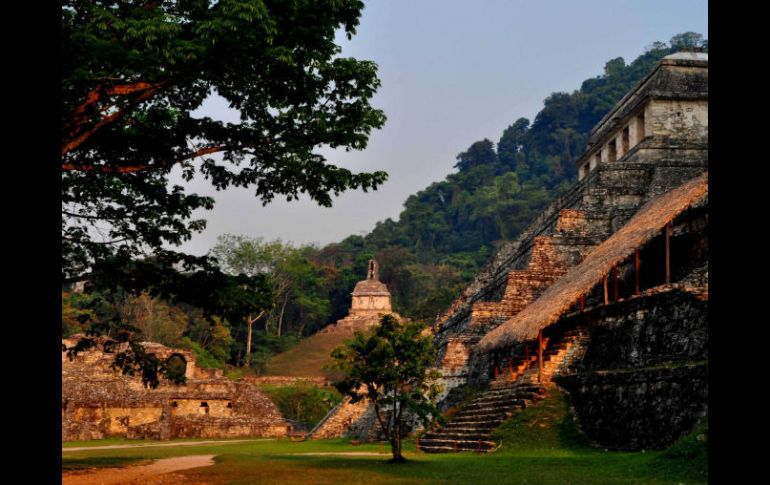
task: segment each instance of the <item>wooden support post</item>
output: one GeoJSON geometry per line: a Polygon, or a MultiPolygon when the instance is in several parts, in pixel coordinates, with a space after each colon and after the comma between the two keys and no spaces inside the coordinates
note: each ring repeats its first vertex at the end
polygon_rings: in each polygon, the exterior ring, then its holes
{"type": "Polygon", "coordinates": [[[669,222],[664,230],[666,234],[666,285],[671,284],[671,241],[670,243],[671,235],[671,223],[669,222]]]}
{"type": "Polygon", "coordinates": [[[543,362],[543,343],[542,330],[540,330],[538,334],[538,363],[539,367],[538,374],[538,383],[542,385],[543,362]]]}
{"type": "Polygon", "coordinates": [[[608,291],[608,276],[605,274],[603,277],[603,287],[604,299],[604,303],[606,306],[609,302],[608,291]]]}
{"type": "Polygon", "coordinates": [[[419,437],[420,436],[416,437],[416,450],[420,451],[419,450],[419,437]]]}
{"type": "Polygon", "coordinates": [[[636,248],[635,255],[635,295],[638,295],[640,292],[640,250],[636,248]]]}
{"type": "Polygon", "coordinates": [[[580,300],[580,311],[581,313],[584,312],[585,308],[585,296],[583,295],[581,295],[580,300]]]}
{"type": "Polygon", "coordinates": [[[619,297],[619,279],[617,267],[613,267],[614,285],[613,291],[614,295],[614,301],[618,301],[619,297]]]}
{"type": "Polygon", "coordinates": [[[513,378],[513,373],[514,375],[512,364],[512,357],[509,357],[508,362],[508,368],[510,377],[513,378]]]}

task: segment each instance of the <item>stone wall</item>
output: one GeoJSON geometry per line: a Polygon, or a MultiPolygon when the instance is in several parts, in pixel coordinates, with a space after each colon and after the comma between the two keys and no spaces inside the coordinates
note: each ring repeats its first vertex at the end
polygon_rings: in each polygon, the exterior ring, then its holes
{"type": "Polygon", "coordinates": [[[699,294],[676,288],[652,289],[635,297],[564,319],[560,324],[568,325],[570,319],[577,323],[589,323],[589,344],[581,363],[574,374],[555,378],[556,382],[569,392],[583,430],[589,438],[603,447],[633,450],[664,447],[689,432],[698,421],[707,414],[708,304],[699,294]]]}
{"type": "Polygon", "coordinates": [[[664,136],[668,137],[675,136],[680,138],[707,139],[708,135],[708,100],[701,100],[653,99],[645,109],[645,120],[646,126],[645,131],[651,135],[664,136]]]}
{"type": "Polygon", "coordinates": [[[708,412],[708,387],[707,364],[693,364],[676,367],[639,369],[632,372],[615,371],[586,373],[555,379],[570,392],[573,405],[579,417],[580,427],[589,438],[601,446],[612,449],[629,450],[653,449],[666,447],[689,432],[708,412]]]}
{"type": "MultiPolygon", "coordinates": [[[[235,382],[197,367],[191,353],[147,342],[144,347],[163,359],[175,354],[183,355],[187,362],[187,383],[179,386],[163,380],[156,389],[144,388],[139,377],[129,376],[111,368],[114,356],[95,349],[82,352],[71,361],[62,353],[62,441],[100,439],[111,437],[124,437],[132,439],[211,438],[269,436],[285,436],[289,427],[276,407],[254,384],[241,381],[235,382]]],[[[75,340],[66,340],[65,344],[72,345],[75,340]]]]}
{"type": "Polygon", "coordinates": [[[360,313],[391,313],[391,303],[389,295],[354,295],[352,298],[350,313],[352,315],[360,313]]]}

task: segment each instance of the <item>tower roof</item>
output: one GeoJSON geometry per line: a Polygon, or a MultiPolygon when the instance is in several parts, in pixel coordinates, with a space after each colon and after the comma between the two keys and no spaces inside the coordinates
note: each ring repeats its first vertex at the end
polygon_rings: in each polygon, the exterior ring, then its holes
{"type": "Polygon", "coordinates": [[[374,295],[391,296],[385,284],[379,281],[375,280],[367,279],[368,280],[363,280],[357,283],[354,289],[352,294],[355,296],[364,295],[374,295]]]}
{"type": "Polygon", "coordinates": [[[361,281],[357,283],[353,291],[352,295],[355,296],[365,295],[390,296],[390,294],[385,284],[384,284],[378,280],[378,263],[372,259],[368,264],[367,279],[361,281]]]}

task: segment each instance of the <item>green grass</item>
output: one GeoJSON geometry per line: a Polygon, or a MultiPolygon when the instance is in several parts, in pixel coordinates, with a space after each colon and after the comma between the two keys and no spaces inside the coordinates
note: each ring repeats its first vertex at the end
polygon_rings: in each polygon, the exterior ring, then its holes
{"type": "Polygon", "coordinates": [[[340,373],[328,369],[325,367],[333,362],[331,355],[332,350],[342,344],[344,340],[352,338],[352,332],[342,330],[337,332],[317,333],[301,341],[297,345],[282,353],[275,355],[268,361],[266,375],[295,376],[322,376],[332,380],[340,377],[340,373]]]}
{"type": "Polygon", "coordinates": [[[707,422],[700,426],[687,437],[666,451],[628,452],[614,452],[590,447],[581,436],[570,414],[565,396],[556,391],[547,399],[515,415],[496,431],[496,437],[504,443],[496,453],[480,455],[471,453],[453,454],[426,454],[416,451],[412,440],[405,443],[406,464],[387,464],[389,448],[386,444],[351,445],[348,440],[328,440],[304,442],[281,440],[208,446],[197,446],[139,449],[79,451],[65,454],[65,462],[77,463],[90,458],[114,459],[127,458],[142,459],[197,454],[216,454],[216,465],[181,472],[190,479],[215,484],[286,484],[307,485],[344,483],[373,485],[386,484],[509,484],[568,485],[637,484],[666,485],[707,483],[707,422]],[[305,453],[383,452],[377,456],[313,456],[305,453]]]}

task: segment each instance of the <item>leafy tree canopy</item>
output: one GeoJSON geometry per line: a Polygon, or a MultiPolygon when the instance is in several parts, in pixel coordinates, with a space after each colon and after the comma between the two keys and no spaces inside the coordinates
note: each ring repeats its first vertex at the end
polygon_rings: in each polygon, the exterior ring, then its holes
{"type": "Polygon", "coordinates": [[[696,48],[707,48],[707,40],[705,40],[702,34],[690,31],[688,32],[681,33],[672,37],[670,41],[671,47],[675,49],[696,48]]]}
{"type": "MultiPolygon", "coordinates": [[[[384,125],[385,115],[369,103],[379,85],[374,62],[342,57],[334,35],[341,28],[349,38],[355,33],[364,4],[358,0],[62,0],[62,76],[61,162],[62,174],[62,283],[88,280],[87,292],[97,288],[141,292],[199,306],[210,320],[214,315],[235,323],[269,308],[274,300],[265,274],[224,273],[210,257],[195,257],[167,249],[186,240],[205,227],[205,221],[191,217],[196,209],[211,209],[214,201],[169,182],[173,170],[187,181],[203,176],[219,191],[232,186],[253,188],[256,198],[266,204],[279,195],[293,201],[303,192],[322,206],[330,206],[334,195],[351,188],[376,189],[388,176],[383,172],[355,173],[329,163],[318,152],[318,147],[364,149],[371,131],[384,125]],[[239,122],[225,122],[195,113],[212,94],[221,95],[240,116],[239,122]]],[[[136,355],[119,355],[124,370],[138,364],[150,384],[156,385],[156,370],[163,368],[141,354],[136,328],[114,318],[116,342],[129,343],[136,355]]]]}
{"type": "Polygon", "coordinates": [[[476,142],[469,147],[467,151],[460,153],[457,157],[458,163],[454,166],[461,171],[466,170],[473,167],[483,165],[490,165],[496,163],[497,159],[497,155],[494,149],[493,143],[487,139],[476,142]]]}
{"type": "Polygon", "coordinates": [[[347,377],[337,385],[338,389],[350,396],[354,402],[363,399],[369,399],[373,404],[378,422],[390,440],[394,461],[403,461],[401,440],[404,429],[405,412],[410,413],[427,423],[431,418],[441,416],[433,403],[440,390],[435,381],[439,376],[438,372],[429,368],[435,363],[435,350],[430,336],[422,335],[423,325],[416,323],[399,324],[392,315],[385,315],[371,334],[356,332],[353,338],[333,351],[336,368],[345,372],[347,377]]]}
{"type": "MultiPolygon", "coordinates": [[[[356,174],[328,163],[315,149],[322,146],[364,149],[372,129],[382,127],[386,116],[368,103],[380,84],[374,62],[341,57],[334,32],[341,28],[350,38],[355,32],[364,3],[358,0],[96,0],[63,0],[62,5],[62,211],[63,275],[64,281],[82,279],[96,262],[123,262],[183,242],[205,226],[205,221],[191,219],[194,209],[211,209],[213,199],[186,192],[181,186],[168,184],[171,169],[179,170],[187,181],[201,175],[221,190],[230,186],[253,187],[256,197],[267,203],[279,194],[292,201],[302,192],[323,206],[331,205],[331,196],[350,188],[375,189],[387,178],[384,172],[356,174]],[[236,124],[192,114],[213,93],[223,96],[242,118],[236,124]]],[[[165,256],[198,268],[207,261],[165,250],[165,256]]]]}

